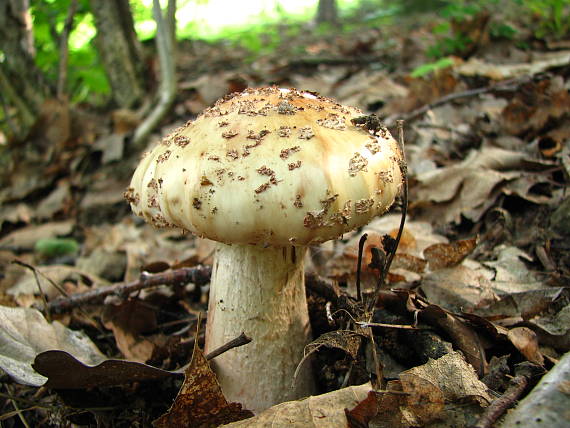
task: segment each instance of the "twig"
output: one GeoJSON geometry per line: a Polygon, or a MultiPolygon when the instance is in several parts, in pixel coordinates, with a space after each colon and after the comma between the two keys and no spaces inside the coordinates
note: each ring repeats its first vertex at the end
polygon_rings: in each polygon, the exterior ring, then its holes
{"type": "Polygon", "coordinates": [[[359,241],[358,252],[358,259],[357,264],[356,281],[357,301],[362,301],[361,288],[361,283],[360,285],[361,277],[361,267],[364,245],[368,236],[365,232],[361,237],[359,241]]]}
{"type": "Polygon", "coordinates": [[[385,62],[386,58],[379,56],[357,56],[353,57],[313,57],[299,58],[288,62],[286,67],[295,68],[302,66],[312,66],[327,65],[331,66],[352,65],[365,65],[380,62],[385,62]]]}
{"type": "Polygon", "coordinates": [[[384,284],[401,239],[407,214],[408,198],[408,189],[407,166],[405,156],[405,147],[403,130],[404,120],[398,120],[397,123],[399,134],[399,143],[401,154],[400,168],[403,186],[402,197],[402,214],[398,232],[393,245],[389,249],[384,266],[381,270],[376,289],[373,297],[369,302],[366,311],[369,315],[368,321],[371,321],[373,314],[373,310],[379,297],[381,289],[384,284]]]}
{"type": "MultiPolygon", "coordinates": [[[[13,264],[16,264],[26,268],[32,271],[37,286],[44,305],[44,308],[48,306],[47,298],[42,288],[41,283],[39,279],[39,274],[48,280],[48,282],[62,294],[66,294],[65,290],[56,283],[50,278],[45,275],[35,267],[31,265],[20,260],[17,259],[12,261],[13,264]]],[[[49,311],[46,314],[46,318],[48,322],[51,322],[51,317],[49,311]]]]}
{"type": "Polygon", "coordinates": [[[87,292],[74,294],[67,297],[59,297],[48,303],[47,308],[48,312],[55,313],[62,313],[84,304],[92,304],[100,302],[108,296],[112,295],[122,297],[128,296],[132,292],[159,285],[167,284],[172,285],[183,285],[191,282],[200,285],[206,284],[210,279],[211,271],[211,267],[207,266],[199,266],[191,268],[182,268],[158,274],[150,274],[143,272],[139,280],[126,283],[120,283],[105,287],[96,288],[87,292]]]}
{"type": "Polygon", "coordinates": [[[507,91],[511,92],[516,90],[520,84],[525,80],[523,79],[512,79],[488,87],[478,88],[468,90],[449,94],[410,112],[405,114],[400,114],[397,116],[390,116],[384,119],[384,123],[389,127],[397,122],[396,117],[401,117],[402,120],[410,122],[415,120],[430,110],[445,104],[449,102],[464,98],[468,98],[487,93],[497,91],[507,91]]]}
{"type": "Polygon", "coordinates": [[[65,93],[65,87],[67,79],[67,73],[69,50],[68,41],[70,33],[73,27],[73,21],[78,5],[78,0],[72,0],[69,7],[68,12],[63,29],[60,35],[59,42],[60,55],[57,86],[57,98],[61,100],[65,93]]]}
{"type": "Polygon", "coordinates": [[[251,342],[252,338],[248,337],[243,331],[239,336],[233,339],[209,353],[204,357],[208,360],[213,359],[231,349],[242,346],[251,342]]]}
{"type": "Polygon", "coordinates": [[[513,407],[514,404],[523,393],[528,385],[528,377],[520,375],[510,379],[510,385],[502,396],[493,401],[485,410],[485,411],[480,418],[475,424],[470,426],[470,428],[491,428],[494,424],[509,408],[513,407]]]}
{"type": "Polygon", "coordinates": [[[27,409],[21,410],[18,405],[9,386],[10,385],[5,385],[7,391],[10,396],[10,399],[9,399],[13,406],[15,410],[15,412],[18,416],[23,425],[27,428],[30,428],[30,426],[25,418],[23,414],[23,411],[30,410],[32,409],[27,409]]]}

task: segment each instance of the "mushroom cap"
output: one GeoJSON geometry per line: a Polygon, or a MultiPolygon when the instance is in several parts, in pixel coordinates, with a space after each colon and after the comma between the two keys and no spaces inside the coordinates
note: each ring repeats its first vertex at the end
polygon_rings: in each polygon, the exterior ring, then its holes
{"type": "Polygon", "coordinates": [[[340,105],[333,100],[308,92],[271,87],[247,90],[219,100],[213,107],[205,110],[198,118],[175,130],[142,159],[135,172],[126,194],[133,211],[157,227],[178,227],[207,238],[225,243],[262,244],[277,246],[314,244],[330,240],[367,223],[374,217],[385,212],[394,201],[402,182],[401,171],[402,155],[397,143],[386,129],[368,130],[350,121],[363,115],[359,109],[340,105]]]}

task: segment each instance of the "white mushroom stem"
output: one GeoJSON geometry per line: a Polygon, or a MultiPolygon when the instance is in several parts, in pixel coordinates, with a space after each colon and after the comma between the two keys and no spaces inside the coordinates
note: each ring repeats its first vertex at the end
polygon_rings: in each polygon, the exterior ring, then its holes
{"type": "Polygon", "coordinates": [[[215,358],[212,363],[223,391],[228,400],[242,403],[247,408],[257,413],[278,403],[311,395],[313,382],[308,368],[298,376],[297,382],[292,387],[293,376],[298,364],[302,358],[304,347],[309,341],[310,327],[304,285],[304,265],[305,247],[264,248],[260,246],[244,245],[228,245],[219,243],[217,247],[211,280],[206,335],[206,352],[210,352],[244,332],[253,339],[251,343],[231,350],[215,358]]]}

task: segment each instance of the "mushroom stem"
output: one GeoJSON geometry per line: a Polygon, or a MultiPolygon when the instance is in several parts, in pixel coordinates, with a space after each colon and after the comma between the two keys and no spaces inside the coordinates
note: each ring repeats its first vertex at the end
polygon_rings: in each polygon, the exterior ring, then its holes
{"type": "Polygon", "coordinates": [[[304,256],[307,248],[294,246],[276,248],[247,245],[229,245],[218,243],[211,280],[205,347],[206,352],[216,348],[243,332],[253,339],[251,343],[217,357],[212,363],[225,396],[230,401],[239,402],[256,413],[278,403],[311,395],[313,383],[309,368],[300,375],[293,386],[293,374],[302,358],[305,345],[309,342],[310,328],[304,284],[304,256]]]}

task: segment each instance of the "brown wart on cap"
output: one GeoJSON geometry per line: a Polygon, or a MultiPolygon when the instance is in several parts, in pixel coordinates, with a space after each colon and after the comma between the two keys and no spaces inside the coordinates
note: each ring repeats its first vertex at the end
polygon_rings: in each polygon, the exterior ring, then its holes
{"type": "Polygon", "coordinates": [[[401,187],[400,154],[397,143],[385,129],[372,131],[352,120],[362,117],[362,112],[309,92],[271,87],[249,90],[223,98],[193,121],[176,130],[173,136],[165,137],[170,144],[160,144],[139,164],[126,195],[134,211],[156,226],[175,226],[201,236],[219,241],[211,280],[206,339],[206,351],[213,349],[244,332],[254,340],[249,344],[217,357],[213,363],[223,391],[229,400],[241,402],[256,412],[280,402],[308,395],[312,392],[312,379],[308,370],[291,389],[292,376],[311,336],[304,287],[303,259],[307,246],[333,239],[368,222],[388,209],[401,187]]]}

